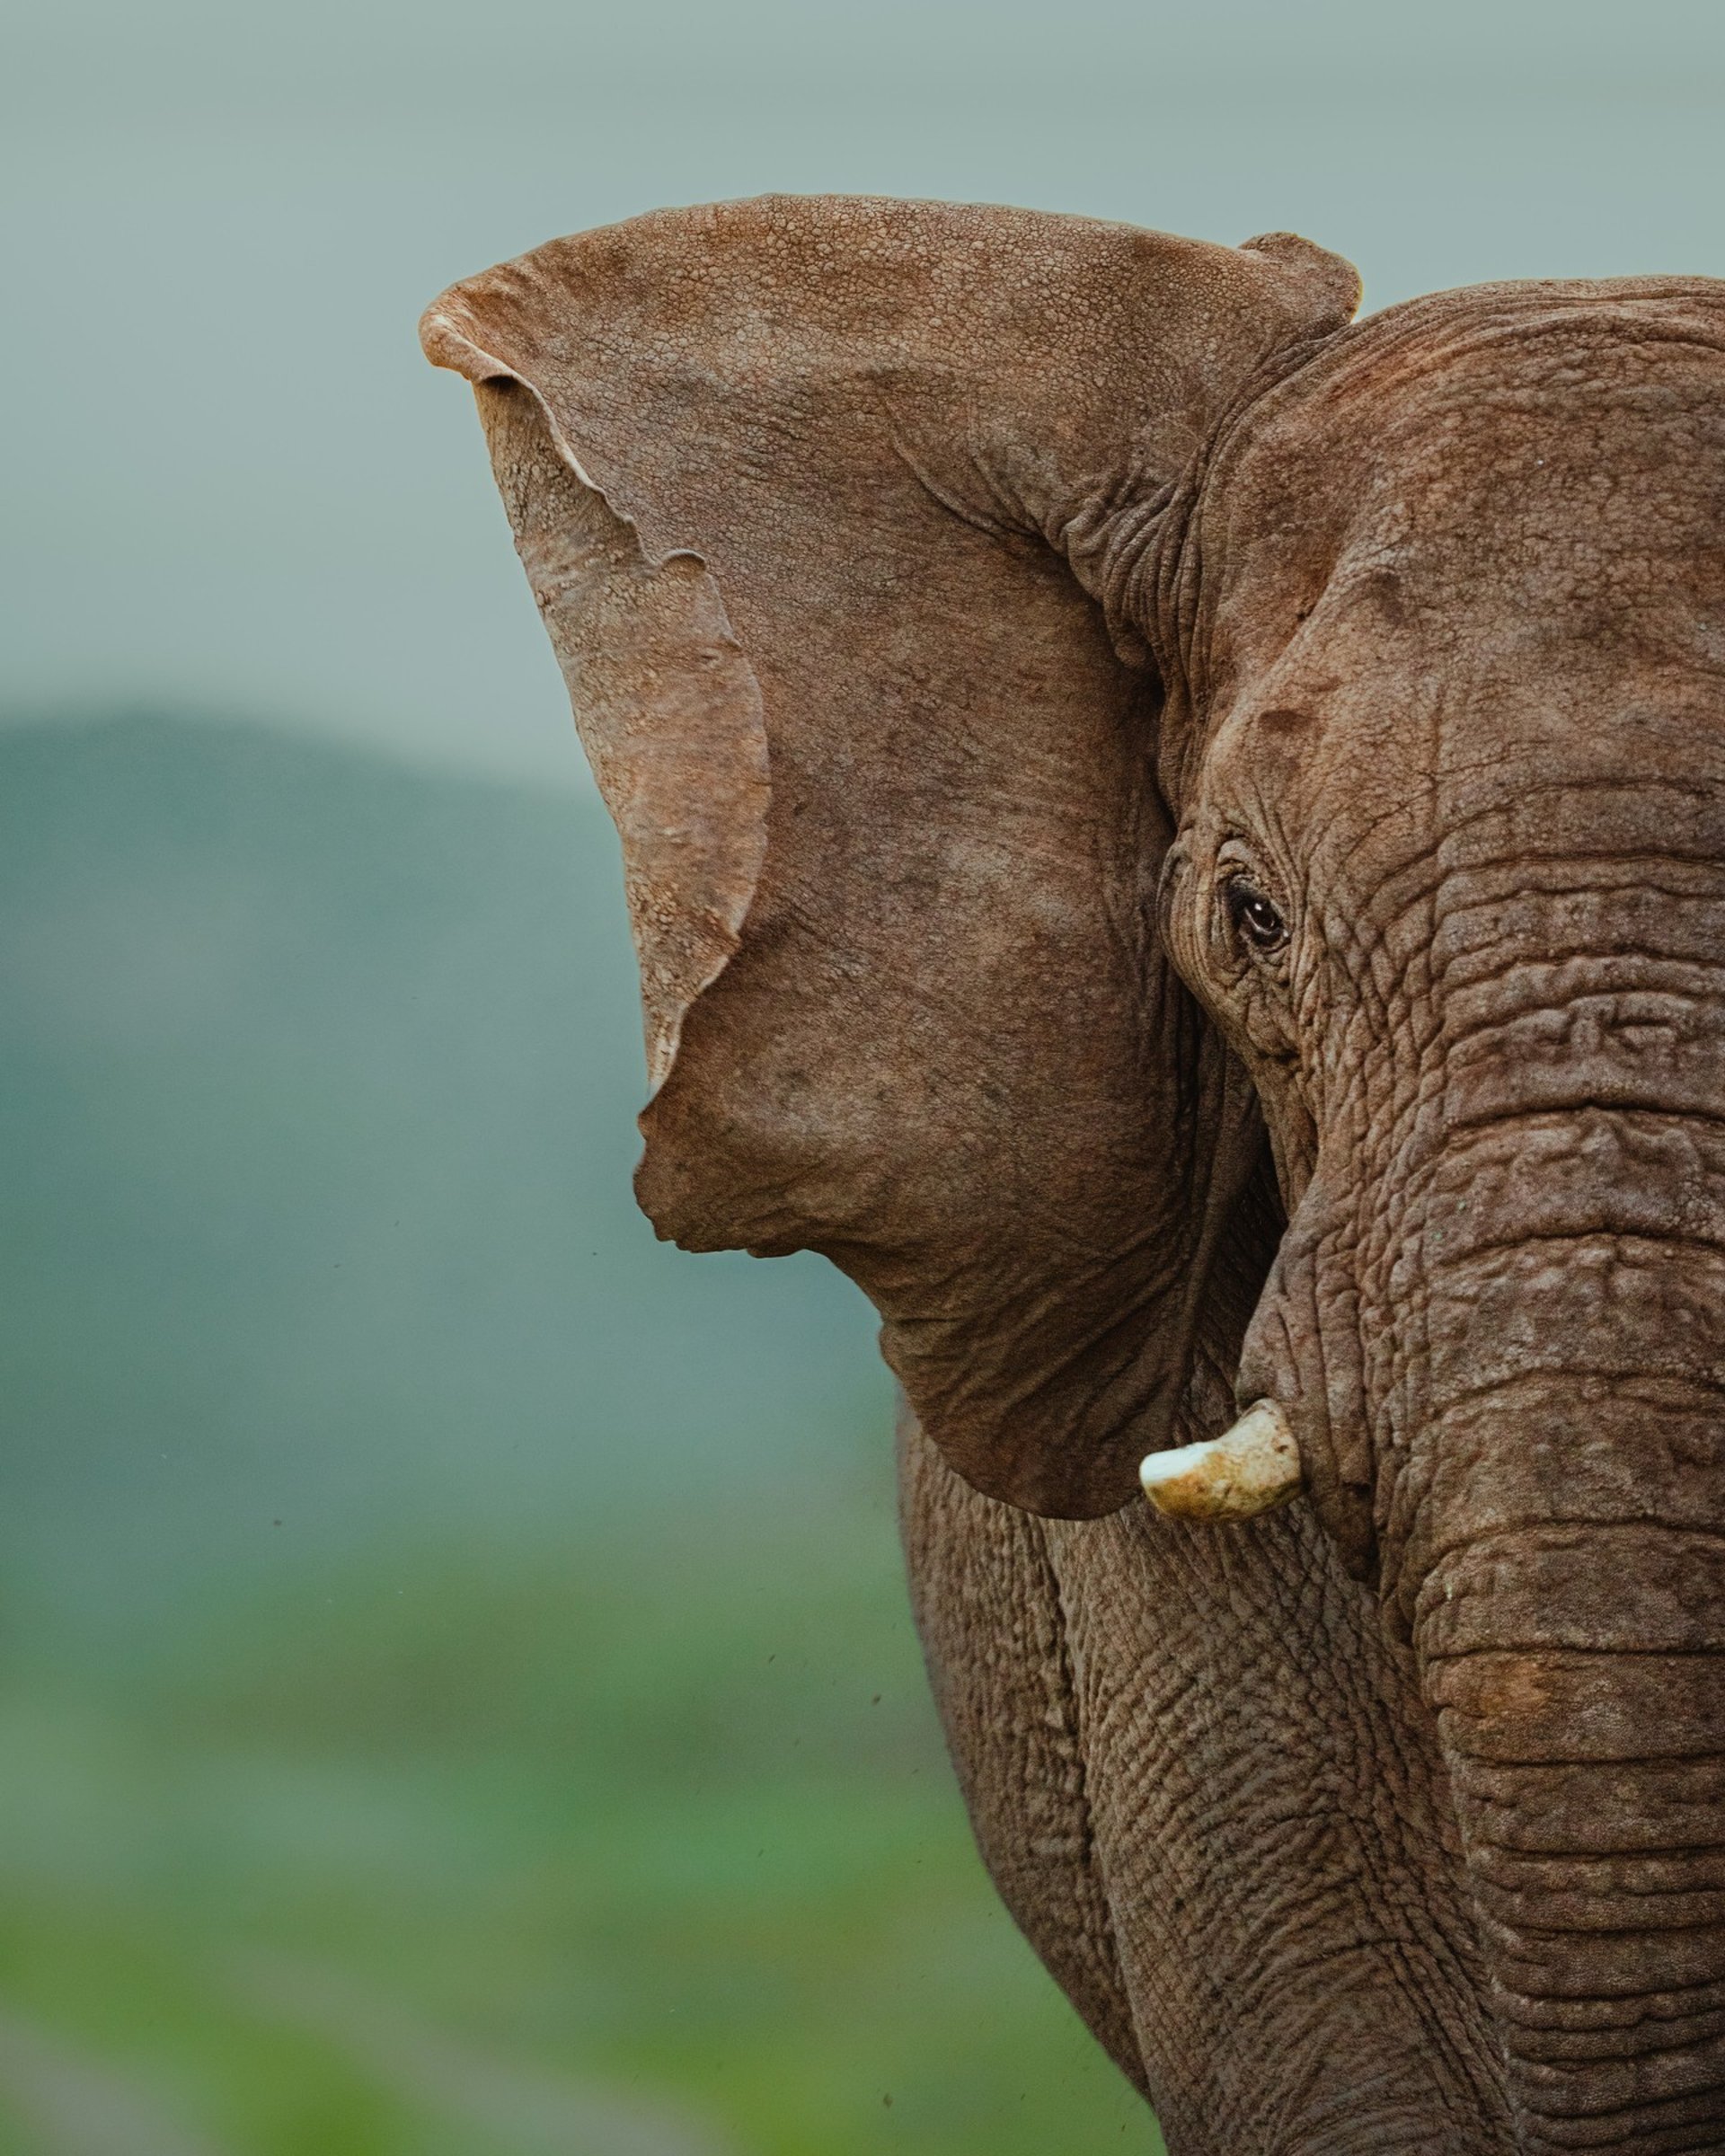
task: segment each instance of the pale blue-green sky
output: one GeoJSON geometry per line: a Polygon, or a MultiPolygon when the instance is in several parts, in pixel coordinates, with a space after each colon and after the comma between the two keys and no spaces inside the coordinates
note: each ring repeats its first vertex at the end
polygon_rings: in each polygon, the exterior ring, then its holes
{"type": "Polygon", "coordinates": [[[1497,277],[1725,270],[1725,11],[1713,0],[1467,0],[1411,8],[1392,0],[896,0],[860,8],[776,0],[531,0],[490,8],[444,1],[12,0],[0,75],[0,155],[7,199],[0,707],[143,699],[330,729],[426,755],[579,782],[562,694],[509,547],[464,387],[422,366],[413,337],[418,310],[445,282],[549,236],[661,204],[790,188],[993,199],[1121,217],[1224,240],[1292,225],[1356,259],[1373,306],[1436,286],[1497,277]]]}

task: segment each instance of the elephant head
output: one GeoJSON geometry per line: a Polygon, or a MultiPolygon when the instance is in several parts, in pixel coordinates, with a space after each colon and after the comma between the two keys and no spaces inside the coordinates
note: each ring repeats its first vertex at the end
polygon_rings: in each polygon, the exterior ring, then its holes
{"type": "Polygon", "coordinates": [[[1698,2150],[1725,2146],[1725,287],[1702,280],[1498,286],[1435,296],[1350,325],[1358,287],[1342,261],[1285,234],[1230,250],[1079,219],[926,204],[783,199],[655,216],[549,246],[452,289],[426,315],[427,351],[474,382],[503,498],[624,848],[653,1080],[638,1192],[661,1233],[691,1248],[824,1251],[875,1302],[887,1359],[949,1467],[986,1497],[1039,1516],[1097,1520],[1134,1501],[1137,1464],[1261,1408],[1221,1457],[1256,1485],[1217,1502],[1213,1453],[1172,1463],[1190,1511],[1247,1511],[1300,1485],[1320,1545],[1384,1630],[1436,1736],[1503,2100],[1406,2147],[1698,2150]]]}

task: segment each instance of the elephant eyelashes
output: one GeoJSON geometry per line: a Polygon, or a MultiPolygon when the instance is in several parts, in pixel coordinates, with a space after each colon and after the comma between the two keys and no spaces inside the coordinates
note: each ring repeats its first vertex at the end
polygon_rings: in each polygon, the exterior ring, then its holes
{"type": "Polygon", "coordinates": [[[1238,878],[1228,884],[1225,899],[1235,934],[1250,948],[1264,955],[1274,955],[1286,946],[1288,933],[1286,922],[1274,902],[1238,878]]]}

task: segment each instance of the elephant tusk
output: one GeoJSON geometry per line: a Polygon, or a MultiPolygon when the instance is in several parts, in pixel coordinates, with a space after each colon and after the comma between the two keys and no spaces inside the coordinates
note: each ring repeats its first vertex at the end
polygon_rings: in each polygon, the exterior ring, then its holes
{"type": "Polygon", "coordinates": [[[1225,1433],[1217,1438],[1148,1454],[1139,1467],[1146,1497],[1159,1512],[1175,1518],[1217,1521],[1243,1519],[1274,1508],[1296,1496],[1304,1480],[1298,1451],[1285,1412],[1273,1400],[1257,1401],[1225,1433]]]}

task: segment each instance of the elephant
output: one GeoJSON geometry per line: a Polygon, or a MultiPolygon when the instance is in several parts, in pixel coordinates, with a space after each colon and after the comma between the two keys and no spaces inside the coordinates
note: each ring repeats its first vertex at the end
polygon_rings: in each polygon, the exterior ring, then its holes
{"type": "Polygon", "coordinates": [[[988,1871],[1021,1929],[1183,2156],[1413,2156],[1725,2148],[1725,284],[1698,277],[1493,284],[1429,295],[1361,318],[1354,270],[1288,233],[1227,247],[1067,215],[866,198],[785,196],[653,214],[556,243],[451,287],[422,322],[427,354],[474,385],[498,485],[623,848],[651,1081],[636,1192],[660,1234],[692,1250],[821,1251],[867,1293],[901,1394],[900,1505],[914,1609],[954,1764],[988,1871]]]}

